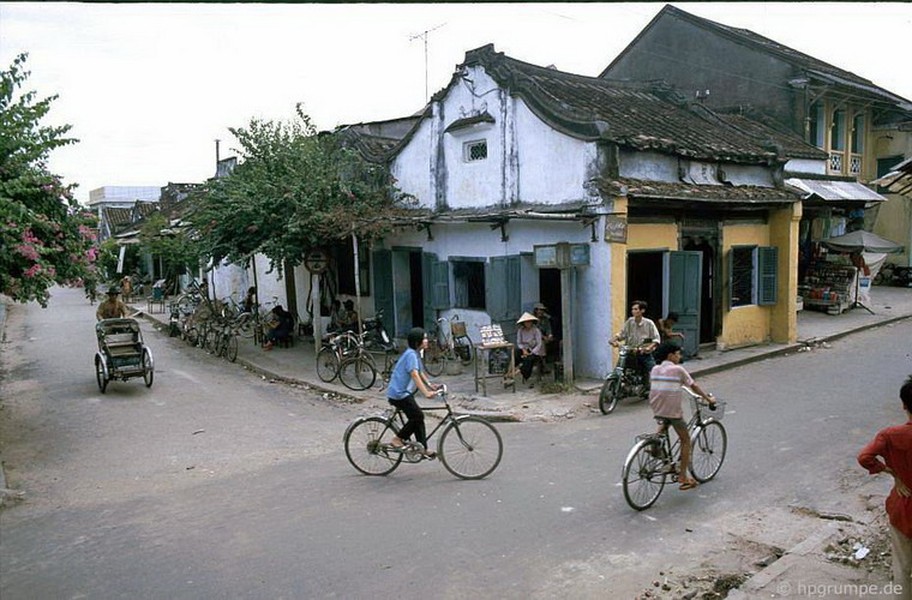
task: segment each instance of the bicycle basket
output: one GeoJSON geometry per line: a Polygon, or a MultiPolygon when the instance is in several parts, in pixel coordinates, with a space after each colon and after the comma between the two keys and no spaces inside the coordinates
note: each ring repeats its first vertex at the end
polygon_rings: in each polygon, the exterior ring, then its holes
{"type": "Polygon", "coordinates": [[[701,413],[704,420],[710,418],[718,421],[722,420],[725,413],[726,402],[722,400],[715,400],[715,410],[711,409],[708,405],[701,405],[701,413]]]}
{"type": "Polygon", "coordinates": [[[467,330],[465,322],[455,321],[451,323],[451,334],[456,338],[463,337],[467,337],[467,330]]]}

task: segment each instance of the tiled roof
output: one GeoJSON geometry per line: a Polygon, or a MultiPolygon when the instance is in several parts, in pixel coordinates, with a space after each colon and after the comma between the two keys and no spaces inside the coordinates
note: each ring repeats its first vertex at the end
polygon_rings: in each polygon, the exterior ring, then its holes
{"type": "Polygon", "coordinates": [[[401,140],[396,138],[384,137],[370,134],[364,131],[353,128],[342,128],[332,134],[339,136],[343,144],[357,151],[365,160],[375,163],[385,163],[389,158],[392,152],[401,140]]]}
{"type": "Polygon", "coordinates": [[[825,151],[807,143],[800,137],[792,133],[763,122],[764,117],[755,115],[747,116],[739,114],[720,114],[719,116],[731,125],[740,129],[753,137],[764,146],[777,148],[780,154],[788,158],[799,158],[825,160],[828,156],[825,151]]]}
{"type": "Polygon", "coordinates": [[[103,217],[112,228],[114,228],[132,223],[132,215],[133,207],[125,208],[105,207],[103,210],[103,217]]]}
{"type": "Polygon", "coordinates": [[[641,199],[648,200],[670,200],[683,203],[709,203],[729,205],[756,205],[791,204],[801,200],[798,195],[785,189],[743,185],[736,186],[718,185],[696,185],[681,183],[647,181],[625,178],[603,179],[596,182],[598,189],[608,195],[623,195],[633,200],[641,199]]]}
{"type": "MultiPolygon", "coordinates": [[[[555,129],[573,137],[589,141],[602,140],[643,151],[652,150],[692,158],[758,164],[768,164],[785,159],[760,144],[751,136],[729,125],[705,109],[693,110],[684,99],[665,86],[652,83],[625,82],[576,75],[534,65],[513,59],[495,51],[492,44],[465,53],[466,66],[480,65],[502,87],[521,98],[536,115],[555,129]]],[[[458,71],[449,86],[434,97],[439,99],[460,79],[458,71]]]]}

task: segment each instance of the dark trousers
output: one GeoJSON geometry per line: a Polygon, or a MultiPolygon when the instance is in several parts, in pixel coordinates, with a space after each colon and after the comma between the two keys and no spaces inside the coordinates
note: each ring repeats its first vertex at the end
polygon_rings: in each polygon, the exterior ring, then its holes
{"type": "Polygon", "coordinates": [[[542,358],[534,354],[529,354],[525,356],[522,355],[522,350],[516,347],[514,357],[515,363],[518,367],[523,377],[523,381],[528,380],[536,363],[542,358]]]}
{"type": "Polygon", "coordinates": [[[410,395],[402,399],[387,399],[393,406],[403,411],[407,417],[407,421],[397,436],[404,441],[409,439],[414,432],[417,442],[427,449],[425,421],[423,412],[418,405],[413,395],[410,395]]]}

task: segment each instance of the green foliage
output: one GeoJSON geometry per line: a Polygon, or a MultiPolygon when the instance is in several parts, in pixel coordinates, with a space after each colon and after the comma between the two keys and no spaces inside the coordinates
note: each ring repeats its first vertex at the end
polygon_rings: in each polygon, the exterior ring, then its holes
{"type": "Polygon", "coordinates": [[[142,247],[151,254],[161,258],[163,270],[163,277],[169,279],[175,275],[183,273],[189,267],[195,270],[194,266],[200,264],[200,242],[184,232],[170,231],[169,226],[169,220],[160,212],[154,212],[145,219],[139,235],[142,247]]]}
{"type": "Polygon", "coordinates": [[[318,134],[310,119],[297,107],[298,119],[290,122],[251,120],[247,128],[230,129],[240,144],[240,163],[230,176],[212,181],[191,217],[202,251],[217,263],[226,257],[232,263],[245,264],[248,258],[259,251],[269,257],[274,268],[280,268],[286,261],[292,265],[299,264],[308,250],[348,236],[354,231],[367,238],[381,235],[390,228],[377,219],[377,215],[390,215],[397,212],[400,198],[385,167],[367,162],[354,150],[344,147],[335,135],[318,134]]]}
{"type": "Polygon", "coordinates": [[[71,282],[91,276],[91,265],[95,258],[94,242],[97,225],[91,212],[81,210],[72,195],[73,185],[64,185],[58,176],[51,174],[45,165],[51,150],[77,142],[65,136],[71,126],[42,126],[39,122],[49,113],[51,103],[57,96],[37,100],[35,91],[20,92],[30,73],[23,68],[28,55],[22,54],[15,58],[9,70],[0,71],[0,249],[0,291],[18,302],[36,301],[46,307],[50,286],[71,282]]]}

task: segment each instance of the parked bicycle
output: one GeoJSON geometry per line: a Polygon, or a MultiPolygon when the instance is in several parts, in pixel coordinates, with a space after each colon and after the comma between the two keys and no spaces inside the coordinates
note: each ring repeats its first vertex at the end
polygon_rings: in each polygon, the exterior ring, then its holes
{"type": "Polygon", "coordinates": [[[341,365],[348,358],[353,357],[359,353],[361,345],[356,335],[351,332],[346,331],[339,333],[325,335],[323,341],[322,346],[316,357],[316,366],[317,374],[321,381],[329,383],[338,378],[341,365]]]}
{"type": "Polygon", "coordinates": [[[437,332],[431,338],[431,342],[424,354],[423,361],[426,369],[431,376],[437,377],[444,373],[449,361],[460,361],[464,366],[472,363],[472,342],[467,333],[465,323],[458,320],[458,315],[454,315],[450,318],[437,318],[437,332]]]}
{"type": "MultiPolygon", "coordinates": [[[[437,397],[442,400],[444,405],[439,407],[422,407],[422,411],[445,411],[445,415],[427,436],[428,441],[437,431],[442,431],[437,444],[437,456],[449,472],[462,479],[481,479],[493,472],[499,464],[502,457],[503,445],[500,434],[492,424],[483,418],[472,415],[455,416],[447,398],[447,389],[444,385],[437,397]]],[[[390,408],[381,415],[358,418],[349,425],[345,432],[343,439],[346,456],[355,469],[367,475],[387,475],[396,469],[402,462],[417,463],[431,458],[425,458],[421,444],[409,442],[402,448],[393,447],[390,442],[407,420],[401,410],[390,408]]]]}
{"type": "MultiPolygon", "coordinates": [[[[662,433],[639,434],[624,463],[622,474],[624,498],[634,510],[645,510],[655,503],[663,490],[667,477],[676,483],[679,476],[677,467],[680,457],[680,440],[672,441],[666,426],[662,433]]],[[[716,400],[714,410],[694,392],[684,387],[691,400],[692,415],[687,425],[692,444],[692,453],[689,471],[698,482],[703,483],[714,478],[723,464],[727,448],[727,433],[721,421],[725,408],[725,402],[716,400]]]]}

